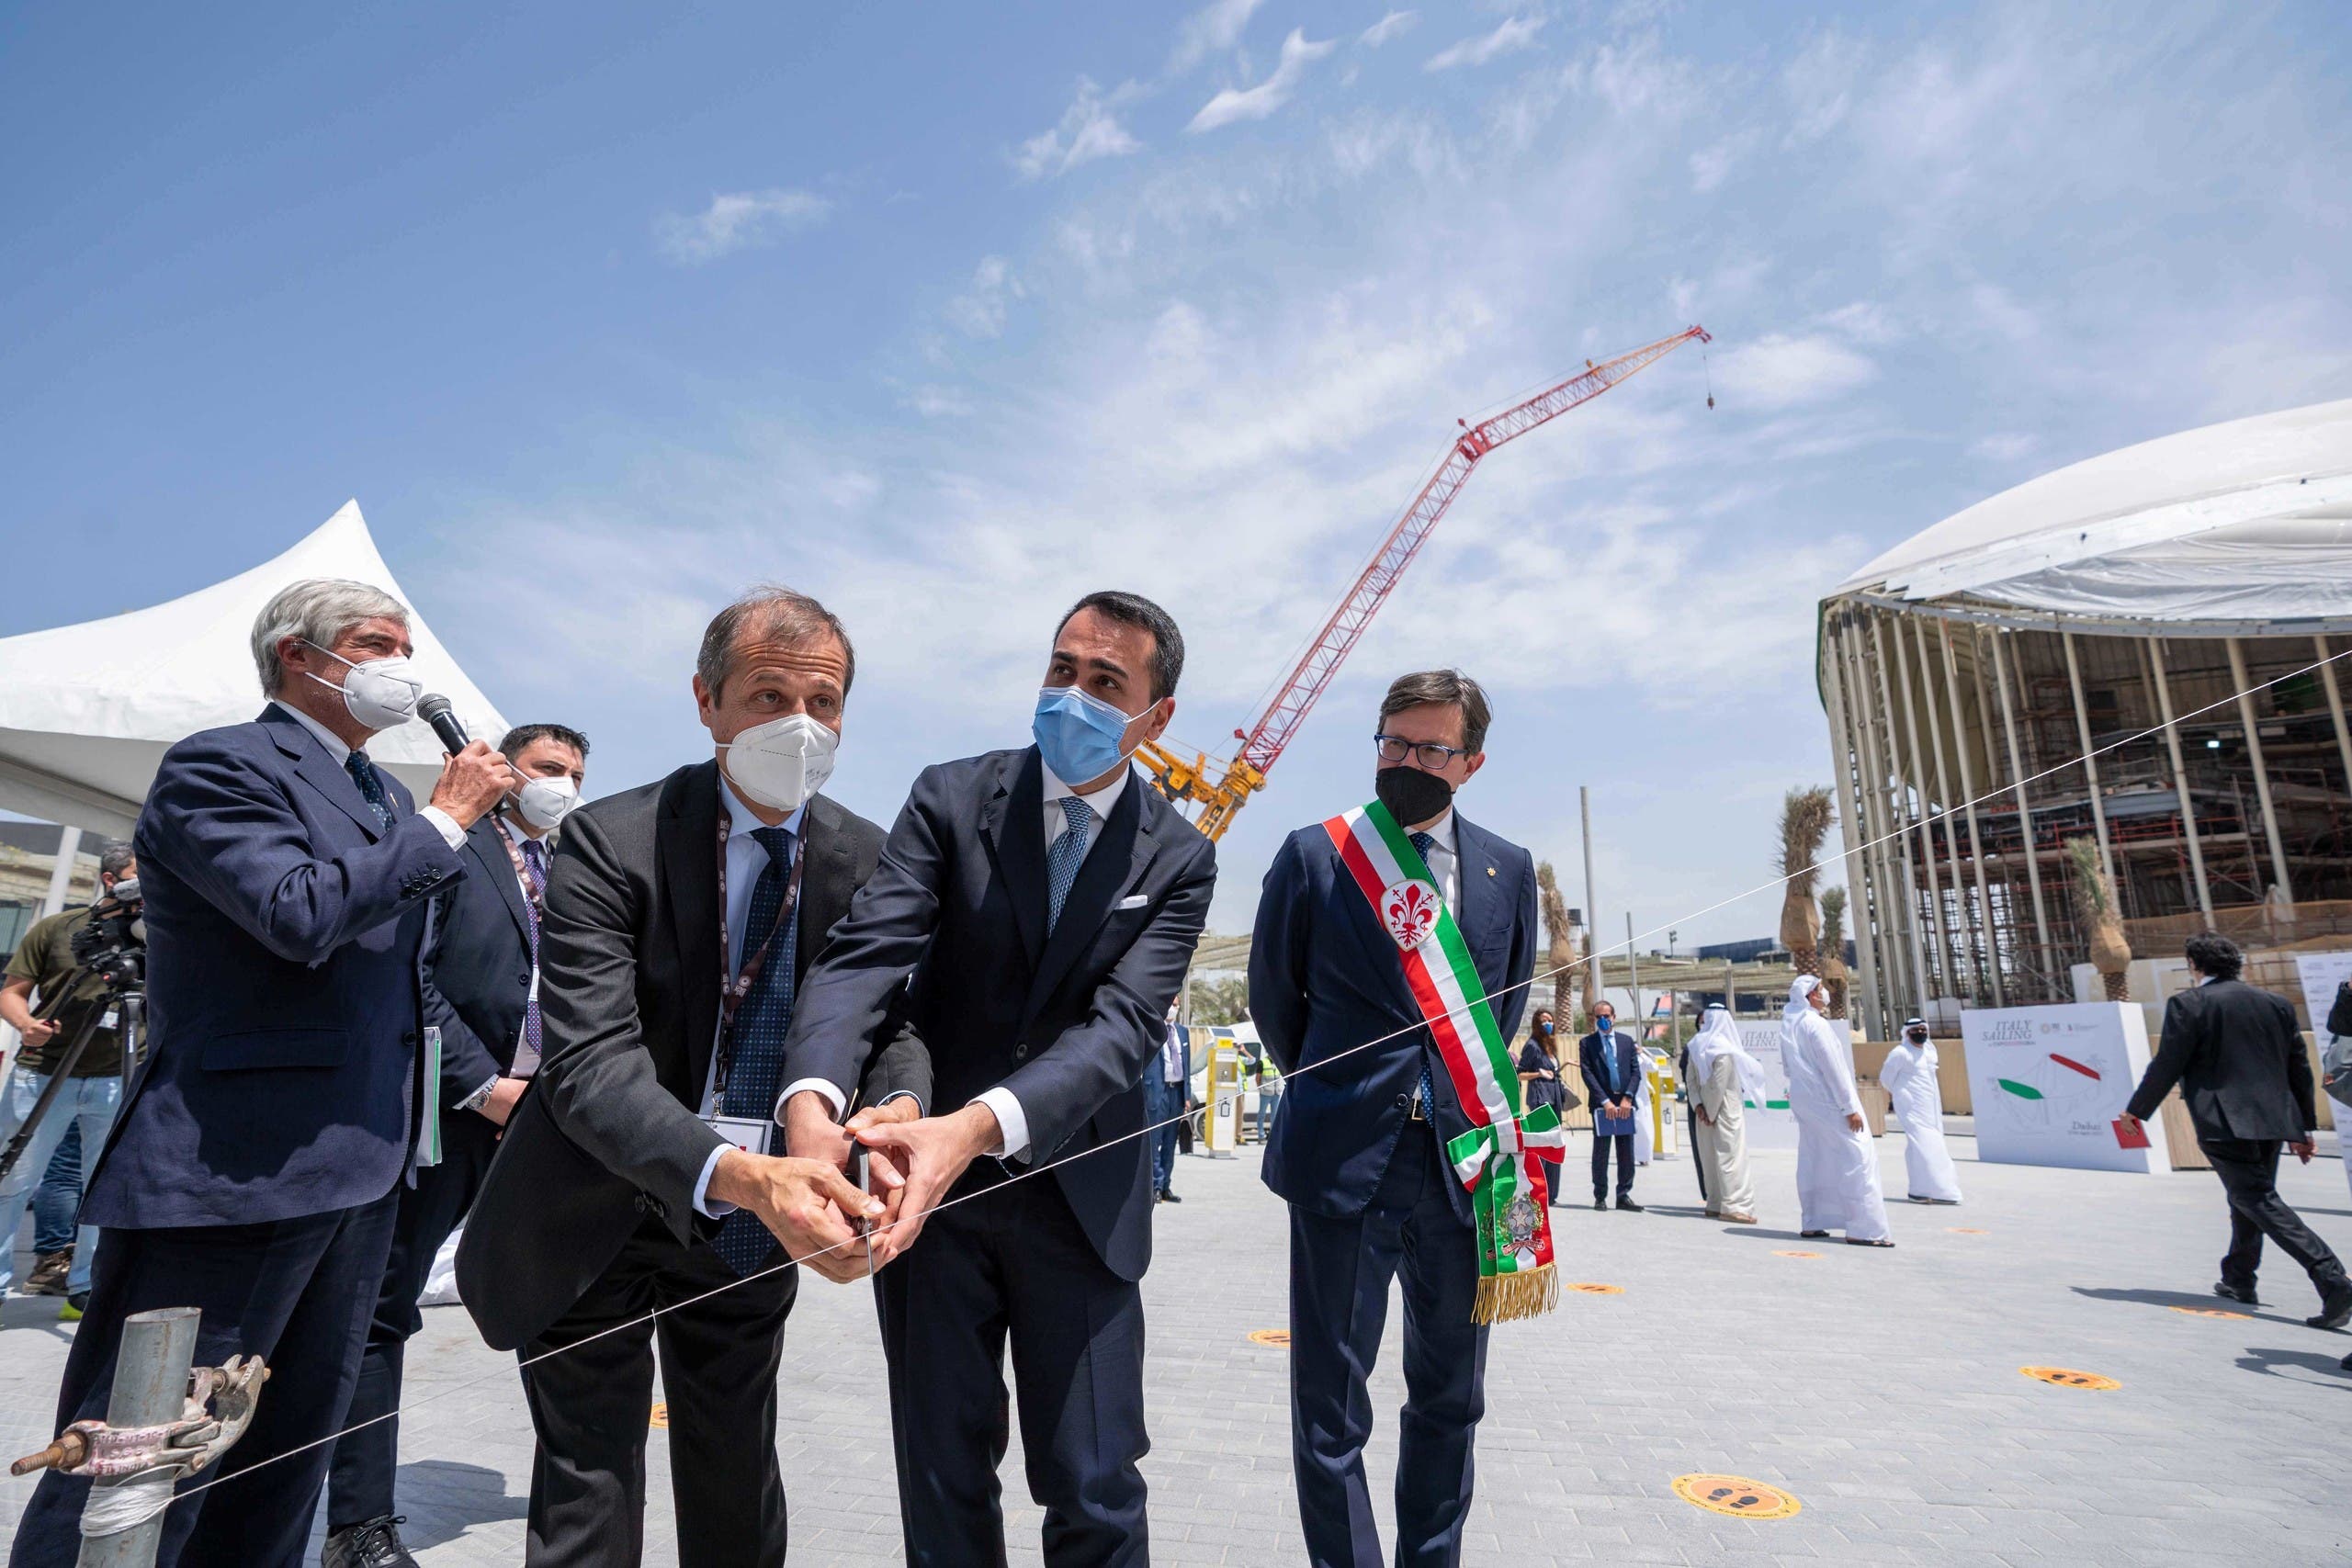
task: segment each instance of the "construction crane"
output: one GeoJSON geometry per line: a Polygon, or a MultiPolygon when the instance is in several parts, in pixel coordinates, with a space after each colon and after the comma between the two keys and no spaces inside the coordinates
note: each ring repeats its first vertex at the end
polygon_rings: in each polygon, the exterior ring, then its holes
{"type": "Polygon", "coordinates": [[[1588,359],[1584,371],[1474,426],[1462,420],[1449,450],[1250,728],[1233,731],[1241,747],[1216,777],[1212,759],[1199,752],[1189,761],[1153,743],[1138,752],[1161,793],[1181,807],[1198,807],[1193,824],[1212,840],[1220,839],[1251,795],[1264,786],[1269,772],[1479,463],[1494,448],[1596,397],[1689,341],[1710,342],[1711,334],[1697,325],[1598,365],[1588,359]]]}

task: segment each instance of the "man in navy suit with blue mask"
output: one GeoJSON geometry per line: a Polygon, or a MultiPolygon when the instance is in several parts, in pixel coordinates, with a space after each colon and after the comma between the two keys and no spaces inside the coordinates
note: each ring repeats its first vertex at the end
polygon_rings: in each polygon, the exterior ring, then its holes
{"type": "MultiPolygon", "coordinates": [[[[1457,1564],[1473,1482],[1472,1432],[1481,1416],[1487,1329],[1488,1311],[1479,1217],[1448,1146],[1489,1120],[1462,1092],[1477,1069],[1453,1043],[1470,1034],[1461,1000],[1477,991],[1500,1043],[1516,1036],[1537,949],[1536,880],[1530,852],[1466,820],[1454,807],[1455,792],[1481,769],[1490,710],[1482,688],[1458,671],[1430,671],[1397,679],[1383,700],[1375,740],[1377,806],[1291,835],[1272,863],[1259,906],[1250,964],[1250,1017],[1284,1076],[1283,1101],[1263,1158],[1263,1179],[1290,1204],[1293,1460],[1309,1562],[1318,1568],[1374,1568],[1383,1562],[1362,1455],[1372,1427],[1367,1379],[1378,1355],[1392,1279],[1404,1286],[1406,1398],[1395,1487],[1398,1564],[1457,1564]],[[1440,948],[1451,958],[1450,1002],[1423,1000],[1440,948]],[[1336,827],[1375,818],[1380,833],[1360,840],[1336,827]],[[1453,919],[1448,928],[1424,902],[1430,886],[1453,919]]],[[[1541,1224],[1542,1192],[1532,1191],[1531,1232],[1541,1224]]],[[[1489,1070],[1474,1100],[1499,1093],[1489,1070]]]]}
{"type": "MultiPolygon", "coordinates": [[[[57,1425],[105,1415],[124,1318],[153,1308],[199,1307],[197,1365],[259,1354],[273,1372],[252,1425],[198,1498],[173,1506],[157,1562],[185,1568],[293,1568],[300,1560],[329,1451],[316,1444],[344,1420],[401,1190],[435,1141],[419,977],[428,898],[461,871],[464,833],[512,787],[505,760],[481,741],[448,761],[425,808],[367,756],[369,739],[413,717],[418,698],[406,607],[388,593],[362,583],[312,579],[282,590],[255,620],[251,645],[268,704],[254,722],[200,732],[164,756],[134,835],[148,940],[149,1055],[88,1179],[82,1219],[101,1228],[90,1305],[66,1361],[57,1425]]],[[[19,1521],[10,1563],[33,1568],[74,1561],[86,1482],[49,1472],[19,1521]]]]}
{"type": "Polygon", "coordinates": [[[1591,1109],[1594,1136],[1591,1167],[1595,1210],[1607,1210],[1610,1200],[1610,1161],[1613,1151],[1617,1163],[1615,1201],[1618,1209],[1640,1213],[1641,1207],[1631,1196],[1635,1169],[1634,1118],[1644,1068],[1640,1049],[1632,1037],[1614,1031],[1614,1005],[1601,1000],[1593,1009],[1594,1028],[1579,1043],[1579,1066],[1591,1109]]]}

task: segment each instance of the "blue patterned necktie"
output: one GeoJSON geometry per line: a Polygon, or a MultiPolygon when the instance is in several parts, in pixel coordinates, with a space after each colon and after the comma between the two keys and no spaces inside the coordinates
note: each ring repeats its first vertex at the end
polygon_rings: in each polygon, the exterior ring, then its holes
{"type": "MultiPolygon", "coordinates": [[[[1426,1049],[1423,1054],[1419,1092],[1425,1115],[1433,1118],[1433,1081],[1426,1049]]],[[[1435,841],[1433,835],[1427,832],[1413,832],[1408,834],[1408,840],[1426,866],[1435,841]]],[[[1437,887],[1442,903],[1442,883],[1439,881],[1437,887]]],[[[1434,866],[1430,865],[1432,880],[1438,878],[1434,866]]]]}
{"type": "MultiPolygon", "coordinates": [[[[768,863],[753,886],[742,942],[742,954],[748,959],[775,931],[776,939],[734,1019],[728,1080],[718,1109],[722,1115],[766,1121],[773,1116],[783,1061],[783,1048],[793,1007],[797,929],[776,930],[789,880],[793,852],[793,833],[784,827],[762,827],[751,833],[767,852],[768,863]]],[[[754,1211],[739,1209],[724,1217],[715,1243],[722,1258],[740,1278],[756,1272],[777,1243],[754,1211]]]]}
{"type": "MultiPolygon", "coordinates": [[[[538,959],[540,905],[547,881],[543,846],[536,840],[526,838],[521,848],[527,888],[526,922],[533,967],[536,973],[538,959]]],[[[537,988],[534,984],[526,998],[523,1034],[524,1049],[534,1070],[541,1058],[543,1046],[542,1021],[537,988]]]]}
{"type": "Polygon", "coordinates": [[[1062,797],[1058,803],[1065,818],[1066,830],[1057,838],[1047,851],[1048,894],[1048,934],[1054,929],[1089,848],[1087,831],[1092,813],[1086,801],[1073,795],[1062,797]]]}
{"type": "Polygon", "coordinates": [[[354,750],[346,756],[345,768],[378,818],[381,828],[388,830],[393,822],[393,810],[380,776],[368,757],[361,750],[354,750]]]}

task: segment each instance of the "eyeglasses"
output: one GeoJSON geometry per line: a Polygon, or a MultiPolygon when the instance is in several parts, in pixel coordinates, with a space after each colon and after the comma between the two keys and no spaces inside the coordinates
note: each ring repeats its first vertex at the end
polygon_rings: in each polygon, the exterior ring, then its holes
{"type": "Polygon", "coordinates": [[[1374,738],[1379,757],[1385,761],[1392,763],[1403,762],[1410,756],[1424,769],[1434,772],[1443,770],[1456,758],[1473,754],[1467,748],[1450,747],[1435,743],[1417,742],[1376,731],[1374,738]]]}

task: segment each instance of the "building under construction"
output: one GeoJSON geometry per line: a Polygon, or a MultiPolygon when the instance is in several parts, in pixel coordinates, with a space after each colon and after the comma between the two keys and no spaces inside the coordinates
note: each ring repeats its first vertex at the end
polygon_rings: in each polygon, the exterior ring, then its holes
{"type": "Polygon", "coordinates": [[[2254,948],[2301,945],[2352,929],[2352,742],[2342,694],[2352,679],[2352,400],[2194,430],[2072,465],[1976,504],[1885,552],[1821,604],[1817,676],[1827,718],[1857,947],[1855,1000],[1873,1035],[1939,998],[1983,1007],[2075,998],[2072,967],[2086,961],[2088,936],[2068,887],[2064,846],[2076,838],[2095,841],[2140,956],[2177,955],[2181,935],[2211,924],[2254,948]]]}

